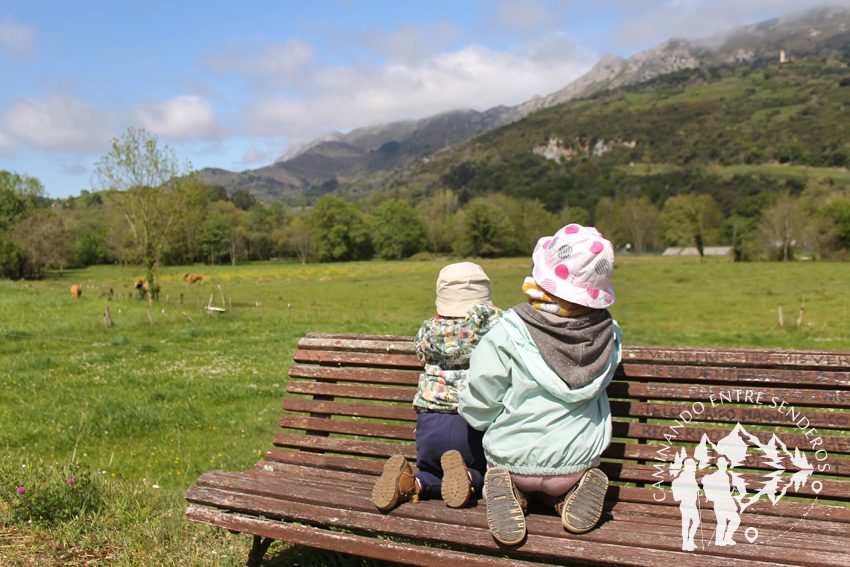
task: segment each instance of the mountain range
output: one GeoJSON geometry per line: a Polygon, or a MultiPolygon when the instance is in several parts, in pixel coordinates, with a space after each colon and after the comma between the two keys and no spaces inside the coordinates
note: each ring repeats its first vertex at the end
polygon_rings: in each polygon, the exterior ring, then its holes
{"type": "Polygon", "coordinates": [[[236,172],[212,168],[202,170],[204,183],[223,186],[229,194],[241,189],[247,190],[260,201],[291,200],[315,187],[340,182],[352,182],[368,176],[397,170],[453,145],[494,129],[514,123],[542,110],[577,99],[587,98],[603,92],[642,84],[664,75],[688,69],[740,66],[760,67],[782,60],[824,58],[837,51],[847,52],[850,45],[850,10],[843,8],[820,8],[803,13],[737,28],[721,35],[697,40],[673,39],[627,58],[607,54],[587,73],[558,91],[545,96],[537,96],[514,107],[499,106],[483,111],[460,109],[417,120],[407,120],[359,128],[346,134],[335,133],[293,148],[272,164],[258,169],[236,172]]]}

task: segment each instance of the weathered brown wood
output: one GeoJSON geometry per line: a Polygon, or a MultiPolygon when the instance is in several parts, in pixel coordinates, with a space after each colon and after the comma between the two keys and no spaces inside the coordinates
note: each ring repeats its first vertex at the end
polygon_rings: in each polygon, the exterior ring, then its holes
{"type": "Polygon", "coordinates": [[[314,366],[303,366],[291,365],[289,371],[289,376],[293,378],[306,378],[331,381],[359,382],[380,384],[414,386],[418,385],[419,371],[408,371],[350,368],[341,368],[314,366]]]}
{"type": "Polygon", "coordinates": [[[383,335],[354,334],[352,333],[323,333],[311,332],[306,334],[306,338],[325,339],[344,339],[359,340],[372,340],[393,342],[412,343],[415,337],[409,336],[383,335]]]}
{"type": "Polygon", "coordinates": [[[264,461],[260,461],[256,466],[269,467],[268,463],[289,464],[306,464],[318,468],[324,468],[334,472],[343,471],[349,471],[367,472],[373,475],[380,475],[385,461],[367,460],[361,457],[335,455],[320,453],[310,453],[308,448],[303,451],[288,450],[281,448],[273,448],[266,453],[264,461]]]}
{"type": "MultiPolygon", "coordinates": [[[[667,462],[672,462],[674,453],[684,450],[687,456],[694,457],[694,446],[682,447],[660,453],[661,445],[651,445],[640,443],[624,443],[615,441],[611,443],[603,454],[603,458],[611,459],[641,461],[653,462],[667,458],[667,462]]],[[[850,459],[830,456],[822,461],[818,461],[818,466],[828,465],[830,469],[826,469],[830,475],[839,476],[850,476],[850,459]]],[[[740,465],[742,469],[777,470],[766,458],[758,453],[751,451],[740,465]]],[[[786,470],[796,470],[789,456],[783,455],[776,463],[786,470]]]]}
{"type": "Polygon", "coordinates": [[[347,352],[322,351],[298,349],[295,353],[294,360],[299,363],[311,363],[338,366],[364,366],[382,368],[397,368],[411,370],[422,368],[416,355],[347,352]]]}
{"type": "Polygon", "coordinates": [[[376,458],[387,458],[395,454],[401,454],[415,461],[416,455],[415,446],[410,444],[386,443],[349,439],[317,437],[281,432],[277,432],[274,437],[274,445],[281,447],[291,447],[359,456],[368,456],[376,458]]]}
{"type": "MultiPolygon", "coordinates": [[[[462,530],[431,518],[424,520],[399,513],[382,516],[372,513],[337,507],[328,510],[323,507],[290,501],[283,507],[279,499],[198,488],[193,492],[192,499],[212,503],[221,508],[239,511],[246,508],[259,511],[262,515],[274,517],[280,515],[288,520],[297,518],[312,524],[334,518],[334,526],[357,530],[374,530],[379,524],[381,532],[389,535],[439,543],[451,540],[463,546],[493,553],[510,553],[511,550],[498,546],[481,523],[484,514],[479,513],[480,520],[473,524],[467,523],[462,530]],[[283,514],[296,517],[289,518],[283,514]]],[[[574,560],[603,560],[606,564],[649,565],[665,564],[669,561],[690,565],[705,565],[705,558],[684,554],[674,548],[668,550],[656,549],[650,554],[642,553],[636,543],[651,533],[627,533],[611,530],[611,536],[619,543],[611,543],[571,537],[560,528],[555,537],[532,532],[522,547],[522,556],[550,559],[566,556],[574,560]]],[[[736,559],[731,548],[722,564],[767,565],[754,557],[736,559]]],[[[399,509],[411,514],[436,510],[433,506],[407,506],[399,509]]],[[[667,542],[669,547],[681,544],[674,534],[652,536],[667,542]]],[[[779,552],[767,552],[768,556],[781,557],[779,552]]],[[[823,558],[833,559],[830,554],[822,553],[823,558]]],[[[745,551],[736,555],[747,555],[745,551]]],[[[600,537],[598,530],[595,537],[600,537]]]]}
{"type": "Polygon", "coordinates": [[[372,386],[333,384],[291,381],[287,385],[287,392],[295,394],[318,395],[357,399],[375,400],[379,401],[412,402],[415,391],[409,388],[400,388],[372,386]]]}
{"type": "MultiPolygon", "coordinates": [[[[632,481],[652,483],[660,481],[664,483],[669,482],[667,463],[658,463],[658,467],[629,463],[601,462],[600,467],[608,475],[621,481],[632,481]]],[[[792,496],[831,499],[843,501],[850,501],[850,493],[847,492],[847,480],[834,480],[814,473],[804,487],[796,488],[792,485],[787,487],[787,495],[792,496]],[[818,494],[813,490],[812,485],[815,480],[819,481],[822,485],[822,489],[818,494]]],[[[763,477],[755,474],[741,473],[741,477],[746,481],[748,486],[759,487],[763,477]]]]}
{"type": "Polygon", "coordinates": [[[304,412],[352,417],[358,417],[402,421],[416,421],[417,415],[412,407],[392,406],[386,405],[339,402],[318,401],[300,398],[285,398],[282,409],[290,411],[304,412]]]}
{"type": "MultiPolygon", "coordinates": [[[[614,433],[614,437],[619,437],[644,440],[649,439],[670,442],[675,446],[682,443],[699,443],[704,434],[714,443],[717,443],[721,438],[729,434],[730,429],[720,428],[689,426],[675,431],[671,426],[676,424],[655,424],[615,421],[612,428],[614,433]],[[672,441],[667,440],[672,435],[672,441]]],[[[850,454],[850,437],[837,435],[827,435],[819,434],[815,437],[808,437],[803,433],[787,433],[780,431],[770,432],[753,430],[748,432],[763,443],[769,442],[770,437],[774,435],[790,448],[797,447],[802,451],[811,451],[812,439],[820,439],[816,449],[823,449],[831,455],[845,455],[850,454]]]]}
{"type": "MultiPolygon", "coordinates": [[[[522,561],[574,562],[620,565],[845,565],[850,563],[850,507],[825,504],[824,500],[850,502],[850,352],[624,346],[624,360],[608,390],[614,419],[614,441],[603,456],[602,467],[613,481],[599,527],[579,536],[567,533],[551,509],[531,506],[528,541],[516,549],[500,549],[489,535],[483,503],[462,509],[449,509],[437,500],[403,505],[382,516],[371,501],[371,490],[389,455],[401,454],[415,464],[415,413],[410,406],[420,371],[412,337],[311,333],[299,342],[287,389],[280,425],[287,429],[274,435],[274,447],[249,472],[207,472],[187,493],[189,519],[260,536],[423,566],[460,563],[504,566],[522,561]],[[715,547],[711,541],[716,519],[710,506],[700,509],[702,538],[698,551],[681,552],[681,512],[669,489],[669,463],[680,450],[691,456],[703,435],[716,444],[731,431],[735,423],[765,444],[774,435],[792,451],[798,447],[815,467],[829,467],[827,472],[815,470],[799,489],[789,486],[785,498],[775,504],[763,497],[744,511],[737,546],[715,547]],[[325,529],[330,527],[416,541],[384,549],[385,539],[351,535],[325,529]],[[759,528],[758,546],[743,541],[743,527],[759,528]],[[438,543],[453,546],[452,551],[433,545],[438,543]]],[[[797,469],[786,454],[775,464],[753,448],[736,468],[752,488],[759,488],[765,471],[797,469]]]]}
{"type": "MultiPolygon", "coordinates": [[[[214,502],[217,506],[237,511],[252,510],[267,516],[274,516],[321,525],[333,517],[333,525],[353,529],[374,529],[376,515],[381,521],[381,531],[391,535],[435,541],[446,541],[445,537],[462,544],[487,549],[499,549],[486,532],[486,521],[481,507],[461,510],[449,510],[435,503],[402,506],[388,516],[378,515],[366,493],[356,496],[356,491],[346,490],[350,494],[341,496],[331,489],[317,489],[309,485],[299,486],[295,481],[290,488],[273,478],[259,479],[225,480],[222,490],[197,488],[188,495],[190,501],[214,502]],[[464,527],[462,531],[466,536],[479,529],[483,532],[466,541],[455,532],[460,531],[447,525],[455,522],[464,527]],[[281,507],[280,500],[294,497],[298,500],[281,507]],[[422,526],[424,532],[418,531],[423,520],[434,523],[433,527],[422,526]],[[315,507],[330,506],[331,512],[315,507]]],[[[617,525],[606,523],[590,534],[575,536],[565,533],[556,516],[529,516],[530,536],[522,548],[525,555],[551,556],[553,542],[556,550],[574,542],[641,547],[646,538],[651,538],[663,548],[676,552],[681,544],[679,535],[681,523],[674,520],[671,509],[667,516],[671,520],[647,522],[638,517],[626,524],[617,525]]],[[[835,554],[842,551],[840,540],[829,536],[809,535],[796,539],[793,545],[805,548],[814,536],[818,546],[808,545],[810,558],[818,557],[820,564],[837,564],[835,554]]],[[[730,558],[782,560],[784,551],[773,550],[731,549],[716,551],[730,558]]],[[[754,518],[764,537],[778,535],[770,525],[776,518],[754,518]]]]}
{"type": "MultiPolygon", "coordinates": [[[[615,399],[610,402],[613,415],[625,417],[641,417],[668,420],[682,419],[682,415],[693,422],[739,423],[749,425],[776,425],[787,428],[798,428],[795,422],[790,421],[789,415],[767,407],[746,407],[725,405],[714,407],[705,404],[696,406],[692,403],[664,403],[619,401],[615,399]]],[[[800,423],[807,426],[801,429],[808,430],[813,427],[819,431],[831,429],[846,431],[850,426],[850,413],[821,411],[795,407],[800,423]]]]}
{"type": "MultiPolygon", "coordinates": [[[[504,560],[457,551],[406,544],[305,526],[290,524],[238,514],[234,514],[197,506],[188,506],[186,512],[187,518],[196,522],[237,532],[249,533],[302,545],[381,560],[414,565],[431,565],[435,567],[455,567],[459,565],[470,565],[484,567],[492,567],[504,564],[504,560]]],[[[524,561],[511,560],[512,564],[522,567],[529,567],[541,564],[524,561]]]]}
{"type": "Polygon", "coordinates": [[[833,407],[842,408],[850,405],[850,390],[827,390],[792,388],[770,388],[754,386],[745,387],[720,385],[655,383],[623,383],[613,382],[608,389],[608,396],[622,398],[648,398],[656,400],[664,399],[698,401],[702,402],[713,407],[734,404],[748,404],[765,410],[782,411],[788,412],[791,407],[833,407]]]}
{"type": "Polygon", "coordinates": [[[416,440],[412,426],[399,426],[382,423],[304,417],[300,416],[282,415],[279,422],[280,426],[290,428],[366,437],[407,440],[411,441],[416,440]]]}
{"type": "Polygon", "coordinates": [[[298,349],[310,350],[367,353],[375,353],[385,355],[402,354],[415,355],[415,345],[412,339],[404,342],[380,340],[373,340],[362,338],[355,339],[347,338],[323,338],[307,337],[299,340],[298,349]]]}
{"type": "Polygon", "coordinates": [[[687,383],[700,382],[732,382],[748,388],[750,384],[769,383],[799,387],[811,387],[850,388],[850,370],[837,371],[793,369],[776,369],[757,367],[686,366],[653,364],[637,364],[625,362],[618,368],[617,377],[624,379],[663,379],[667,381],[682,381],[687,383]]]}
{"type": "Polygon", "coordinates": [[[623,363],[643,362],[653,364],[682,364],[715,366],[717,365],[768,368],[796,367],[850,369],[850,351],[819,351],[772,349],[732,349],[714,348],[623,346],[623,363]]]}

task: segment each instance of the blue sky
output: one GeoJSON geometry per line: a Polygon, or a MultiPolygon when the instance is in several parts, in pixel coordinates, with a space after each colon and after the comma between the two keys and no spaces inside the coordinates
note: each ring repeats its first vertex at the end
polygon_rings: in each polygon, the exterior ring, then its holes
{"type": "Polygon", "coordinates": [[[146,128],[196,168],[215,167],[236,171],[267,166],[293,146],[335,130],[342,131],[407,118],[419,118],[458,108],[486,109],[498,105],[514,105],[558,90],[588,71],[604,53],[627,56],[675,37],[698,38],[822,4],[803,0],[605,0],[594,2],[563,0],[500,0],[407,2],[374,0],[253,1],[78,1],[0,0],[0,168],[39,178],[49,197],[66,197],[90,188],[93,165],[128,127],[146,128]]]}

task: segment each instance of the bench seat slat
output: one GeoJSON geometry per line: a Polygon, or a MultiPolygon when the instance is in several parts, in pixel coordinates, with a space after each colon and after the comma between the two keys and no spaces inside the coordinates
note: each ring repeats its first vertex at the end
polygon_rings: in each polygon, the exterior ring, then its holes
{"type": "MultiPolygon", "coordinates": [[[[282,507],[280,497],[270,497],[202,487],[196,487],[188,496],[190,501],[207,503],[237,512],[247,509],[272,517],[281,517],[322,526],[332,517],[335,526],[351,529],[369,529],[379,516],[383,533],[399,537],[412,537],[434,542],[444,541],[449,538],[459,544],[490,552],[509,552],[497,546],[490,536],[480,509],[476,515],[468,514],[461,531],[452,523],[440,521],[446,514],[445,507],[438,508],[429,503],[405,507],[385,516],[378,515],[376,511],[362,512],[362,504],[349,497],[342,507],[337,499],[323,506],[288,500],[282,507]]],[[[607,552],[613,555],[608,559],[616,563],[640,565],[650,557],[657,561],[669,555],[683,555],[673,547],[679,544],[674,534],[653,534],[657,540],[668,543],[669,550],[656,550],[635,564],[635,555],[624,553],[623,545],[633,545],[650,535],[650,528],[643,523],[634,523],[635,530],[630,532],[618,530],[606,535],[617,543],[597,541],[603,537],[601,530],[595,531],[595,541],[586,538],[572,538],[559,527],[557,536],[549,535],[553,522],[540,523],[544,529],[532,532],[522,547],[524,556],[534,556],[542,559],[558,557],[566,547],[574,559],[591,559],[587,555],[592,549],[599,553],[607,552]]],[[[725,557],[724,561],[740,564],[731,557],[725,557]]],[[[684,564],[697,565],[692,558],[684,564]]],[[[326,498],[334,499],[331,492],[326,498]]],[[[254,481],[252,490],[258,486],[254,481]]]]}
{"type": "MultiPolygon", "coordinates": [[[[307,526],[286,523],[192,505],[187,507],[186,516],[192,521],[237,532],[243,532],[326,550],[352,554],[384,561],[395,561],[404,556],[411,564],[430,565],[437,567],[455,567],[459,565],[470,565],[474,567],[492,567],[503,565],[503,561],[489,557],[462,552],[395,542],[307,526]]],[[[515,564],[521,567],[538,566],[542,564],[518,560],[515,564]]]]}
{"type": "MultiPolygon", "coordinates": [[[[355,489],[348,490],[342,496],[331,488],[317,489],[290,479],[283,483],[275,477],[268,478],[239,476],[221,485],[224,490],[199,486],[188,495],[191,502],[207,502],[237,511],[247,509],[267,515],[322,525],[333,519],[333,526],[367,530],[375,516],[382,519],[382,532],[392,535],[437,541],[449,536],[453,541],[485,550],[499,549],[488,535],[483,506],[451,511],[436,501],[403,506],[385,516],[378,514],[371,502],[369,493],[360,493],[355,489]],[[449,527],[453,523],[464,526],[463,534],[448,535],[457,528],[449,527]],[[281,500],[297,499],[282,507],[281,500]],[[331,510],[315,510],[326,506],[331,510]]],[[[524,554],[547,557],[566,545],[574,554],[592,544],[603,547],[624,545],[639,546],[648,536],[670,552],[679,553],[681,524],[674,521],[648,521],[644,515],[622,515],[621,524],[606,522],[589,534],[575,536],[565,533],[556,515],[536,515],[528,540],[522,547],[524,554]]],[[[840,540],[828,536],[814,537],[805,534],[796,544],[818,557],[823,564],[837,564],[836,550],[840,552],[840,540]]],[[[742,547],[721,550],[725,560],[736,558],[747,560],[771,559],[781,560],[785,552],[780,549],[757,549],[742,547]]],[[[751,518],[764,538],[775,534],[770,526],[771,519],[751,518]]],[[[617,562],[630,562],[633,557],[621,555],[617,562]]],[[[706,529],[711,529],[710,514],[705,513],[706,529]]]]}

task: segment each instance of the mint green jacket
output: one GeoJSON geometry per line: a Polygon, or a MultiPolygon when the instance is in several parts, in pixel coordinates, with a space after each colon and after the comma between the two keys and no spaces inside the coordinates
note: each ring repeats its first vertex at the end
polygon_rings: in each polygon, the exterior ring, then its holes
{"type": "Polygon", "coordinates": [[[485,432],[483,444],[487,461],[515,473],[544,476],[573,474],[591,468],[611,441],[611,414],[606,390],[621,359],[622,349],[622,332],[614,321],[614,345],[603,373],[581,388],[571,390],[545,361],[527,331],[525,324],[513,310],[507,310],[480,342],[471,359],[467,387],[460,393],[459,412],[471,427],[485,432]]]}

